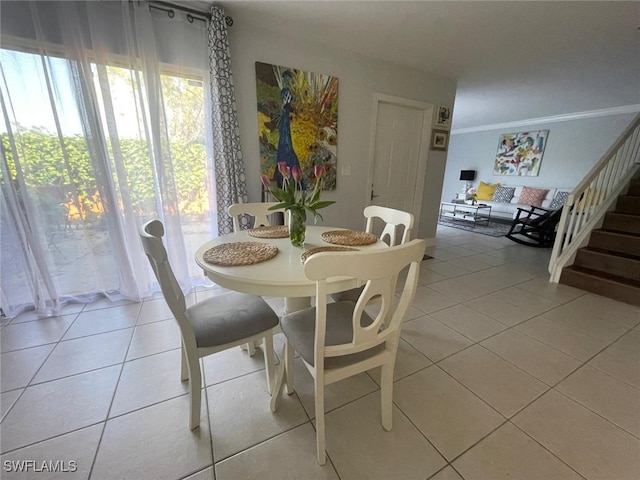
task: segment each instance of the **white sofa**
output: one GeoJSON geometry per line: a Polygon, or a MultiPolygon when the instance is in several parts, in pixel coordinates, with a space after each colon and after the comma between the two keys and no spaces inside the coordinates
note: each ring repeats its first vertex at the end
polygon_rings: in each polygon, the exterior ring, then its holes
{"type": "MultiPolygon", "coordinates": [[[[509,185],[505,185],[501,184],[501,186],[515,188],[514,195],[510,202],[500,202],[492,200],[478,200],[477,204],[485,204],[492,207],[491,214],[491,218],[512,220],[516,215],[518,208],[530,209],[531,205],[518,203],[523,186],[509,185]]],[[[570,192],[574,189],[570,187],[547,187],[529,186],[535,188],[547,189],[549,190],[542,203],[540,206],[543,208],[548,208],[558,191],[570,192]]]]}

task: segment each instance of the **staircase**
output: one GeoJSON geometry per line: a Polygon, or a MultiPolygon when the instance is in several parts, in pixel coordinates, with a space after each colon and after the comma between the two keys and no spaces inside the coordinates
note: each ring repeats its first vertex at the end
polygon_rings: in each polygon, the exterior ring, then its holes
{"type": "Polygon", "coordinates": [[[606,212],[601,229],[592,230],[588,246],[578,249],[573,265],[563,268],[560,278],[560,283],[572,286],[633,305],[640,306],[640,178],[631,179],[627,194],[619,196],[614,211],[606,212]]]}

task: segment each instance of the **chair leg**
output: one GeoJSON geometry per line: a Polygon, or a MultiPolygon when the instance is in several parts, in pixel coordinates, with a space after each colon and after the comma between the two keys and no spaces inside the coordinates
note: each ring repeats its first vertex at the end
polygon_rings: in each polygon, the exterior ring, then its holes
{"type": "Polygon", "coordinates": [[[181,342],[181,381],[185,381],[189,379],[189,373],[186,354],[184,345],[181,342]]]}
{"type": "Polygon", "coordinates": [[[293,348],[287,340],[285,346],[285,358],[280,360],[285,362],[286,380],[286,390],[287,394],[291,395],[295,392],[294,381],[294,372],[295,352],[293,348]]]}
{"type": "Polygon", "coordinates": [[[286,373],[286,367],[284,359],[285,355],[286,346],[283,346],[281,354],[281,360],[278,366],[275,382],[271,396],[270,404],[270,408],[272,412],[276,412],[278,408],[281,399],[284,380],[286,373]]]}
{"type": "Polygon", "coordinates": [[[191,404],[189,419],[189,426],[191,430],[199,427],[201,412],[201,372],[199,360],[196,354],[192,355],[188,355],[189,383],[189,388],[191,404]]]}
{"type": "Polygon", "coordinates": [[[280,363],[278,367],[276,379],[272,392],[272,397],[270,403],[271,412],[275,412],[278,408],[282,393],[283,387],[286,386],[286,390],[288,394],[294,393],[294,374],[293,370],[294,366],[294,350],[287,340],[281,352],[280,359],[280,363]]]}
{"type": "Polygon", "coordinates": [[[392,398],[393,392],[393,373],[394,367],[393,363],[388,363],[382,366],[381,377],[381,420],[384,431],[392,431],[393,404],[392,398]]]}
{"type": "Polygon", "coordinates": [[[319,465],[324,465],[326,462],[325,439],[325,429],[324,406],[324,388],[323,379],[319,379],[316,371],[315,386],[314,384],[315,392],[315,406],[316,428],[317,459],[319,465]]]}
{"type": "Polygon", "coordinates": [[[274,391],[275,378],[274,377],[275,370],[274,359],[273,336],[272,331],[269,331],[269,333],[265,335],[263,345],[266,375],[267,377],[267,386],[269,394],[272,395],[274,391]]]}
{"type": "Polygon", "coordinates": [[[252,341],[246,344],[247,351],[249,356],[252,357],[254,356],[256,351],[255,347],[255,343],[252,341]]]}

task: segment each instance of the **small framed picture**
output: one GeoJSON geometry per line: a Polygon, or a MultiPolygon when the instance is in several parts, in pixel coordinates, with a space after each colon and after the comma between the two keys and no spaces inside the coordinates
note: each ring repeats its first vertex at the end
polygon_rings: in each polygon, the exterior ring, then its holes
{"type": "Polygon", "coordinates": [[[431,150],[446,151],[448,145],[449,133],[443,130],[435,130],[435,128],[432,132],[431,145],[431,150]]]}
{"type": "Polygon", "coordinates": [[[436,119],[435,126],[439,128],[449,129],[451,125],[451,108],[444,106],[438,106],[436,113],[436,119]]]}

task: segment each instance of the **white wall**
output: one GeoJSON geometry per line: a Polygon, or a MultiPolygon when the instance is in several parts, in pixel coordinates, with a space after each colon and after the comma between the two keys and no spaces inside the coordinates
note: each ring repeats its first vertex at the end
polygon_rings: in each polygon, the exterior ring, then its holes
{"type": "Polygon", "coordinates": [[[476,186],[482,181],[489,183],[500,183],[506,185],[526,185],[536,187],[575,187],[603,155],[634,118],[636,114],[623,114],[540,124],[462,134],[452,134],[450,142],[442,195],[442,201],[450,201],[456,193],[461,192],[462,183],[459,179],[460,170],[467,169],[476,170],[476,180],[472,183],[476,186]],[[549,130],[547,142],[538,177],[502,176],[493,174],[493,164],[497,149],[500,135],[506,133],[530,131],[549,130]]]}
{"type": "MultiPolygon", "coordinates": [[[[242,150],[244,155],[249,201],[260,201],[260,163],[258,139],[255,61],[280,65],[335,76],[339,79],[338,141],[338,174],[336,190],[325,192],[322,198],[338,202],[321,211],[326,225],[364,229],[363,209],[367,204],[370,155],[369,149],[372,124],[373,94],[380,93],[441,105],[453,105],[456,84],[450,80],[400,67],[362,56],[273,32],[250,24],[254,19],[245,18],[226,7],[226,13],[234,17],[234,25],[228,30],[236,92],[242,150]],[[351,175],[341,175],[341,168],[351,166],[351,175]]],[[[416,236],[422,238],[434,238],[446,158],[446,152],[429,152],[425,182],[420,229],[416,236]]]]}

